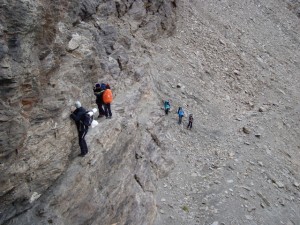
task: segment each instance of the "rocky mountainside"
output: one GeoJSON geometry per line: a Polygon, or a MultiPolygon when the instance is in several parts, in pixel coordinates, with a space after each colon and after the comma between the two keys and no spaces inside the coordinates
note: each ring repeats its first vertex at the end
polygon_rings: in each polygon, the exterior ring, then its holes
{"type": "Polygon", "coordinates": [[[16,1],[0,0],[0,83],[1,87],[0,116],[1,129],[0,142],[0,224],[129,224],[181,225],[186,224],[276,224],[295,225],[300,224],[299,128],[300,68],[300,38],[299,1],[293,0],[240,1],[164,0],[74,0],[66,1],[22,0],[16,1]],[[92,88],[95,83],[104,81],[110,84],[115,98],[112,106],[113,120],[98,119],[99,125],[89,131],[87,138],[89,153],[85,158],[77,157],[79,149],[75,125],[69,118],[71,106],[79,99],[86,108],[95,107],[92,88]],[[186,129],[186,116],[183,125],[178,125],[176,111],[179,106],[183,107],[186,114],[193,113],[195,119],[192,131],[186,129]],[[162,104],[163,99],[170,99],[172,108],[168,116],[163,115],[162,104]]]}
{"type": "Polygon", "coordinates": [[[147,108],[158,103],[149,84],[147,53],[148,45],[157,38],[171,35],[174,30],[176,5],[175,1],[138,1],[130,0],[102,1],[98,0],[50,1],[37,0],[27,1],[11,1],[1,0],[0,5],[1,113],[1,149],[0,224],[148,224],[155,219],[156,207],[154,195],[155,191],[155,181],[166,172],[173,163],[165,157],[161,147],[157,145],[155,137],[159,134],[159,128],[153,127],[157,118],[149,116],[151,112],[143,111],[141,105],[147,101],[147,108]],[[88,133],[89,155],[83,159],[77,157],[79,149],[75,124],[69,119],[70,107],[79,99],[86,108],[95,107],[92,88],[96,82],[109,82],[115,95],[115,101],[113,105],[113,121],[99,121],[101,125],[88,133]]]}

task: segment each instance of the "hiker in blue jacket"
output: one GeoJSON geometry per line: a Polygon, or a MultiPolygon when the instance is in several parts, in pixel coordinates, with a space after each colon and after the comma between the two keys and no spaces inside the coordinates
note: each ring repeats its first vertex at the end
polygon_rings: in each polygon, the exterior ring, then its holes
{"type": "Polygon", "coordinates": [[[82,107],[80,102],[76,100],[75,105],[76,109],[74,110],[70,116],[74,121],[75,121],[78,132],[79,141],[79,145],[81,150],[81,154],[77,155],[82,157],[86,155],[88,152],[87,143],[86,145],[85,137],[88,131],[89,126],[85,126],[81,120],[83,116],[86,112],[86,110],[82,107]]]}
{"type": "Polygon", "coordinates": [[[182,120],[183,115],[184,117],[184,112],[182,108],[183,107],[179,107],[177,112],[179,117],[178,125],[179,124],[181,124],[182,120]]]}
{"type": "Polygon", "coordinates": [[[163,102],[165,103],[164,104],[165,113],[167,116],[170,109],[170,104],[168,100],[167,100],[163,102]]]}

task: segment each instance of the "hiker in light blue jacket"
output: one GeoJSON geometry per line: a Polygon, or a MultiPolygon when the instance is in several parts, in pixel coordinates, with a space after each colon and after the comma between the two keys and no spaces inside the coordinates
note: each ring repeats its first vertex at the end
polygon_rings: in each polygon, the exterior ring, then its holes
{"type": "Polygon", "coordinates": [[[183,115],[184,117],[184,112],[182,108],[183,107],[179,107],[177,112],[179,117],[178,125],[179,124],[181,124],[182,120],[183,115]]]}

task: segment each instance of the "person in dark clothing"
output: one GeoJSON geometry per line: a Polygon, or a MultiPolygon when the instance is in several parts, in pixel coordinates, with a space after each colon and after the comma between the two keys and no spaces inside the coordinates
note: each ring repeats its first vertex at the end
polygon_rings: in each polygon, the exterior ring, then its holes
{"type": "Polygon", "coordinates": [[[193,116],[191,113],[189,116],[189,122],[187,128],[188,130],[190,128],[191,131],[193,120],[193,116]]]}
{"type": "Polygon", "coordinates": [[[99,113],[98,118],[103,117],[105,114],[105,112],[103,108],[104,103],[102,97],[105,90],[101,88],[100,84],[97,83],[94,88],[93,91],[94,89],[94,94],[96,97],[96,103],[98,107],[99,113]]]}
{"type": "MultiPolygon", "coordinates": [[[[106,103],[105,105],[104,103],[104,110],[106,118],[107,119],[111,118],[112,116],[111,107],[110,103],[106,103]]],[[[106,84],[106,89],[110,89],[110,88],[109,84],[106,84]]]]}
{"type": "Polygon", "coordinates": [[[86,112],[86,110],[82,107],[80,102],[76,100],[75,105],[76,109],[74,110],[70,116],[74,121],[75,121],[78,133],[79,141],[79,145],[81,150],[81,154],[78,155],[84,157],[88,152],[87,143],[86,145],[85,137],[88,131],[88,129],[89,127],[84,125],[81,120],[83,116],[86,112]]]}

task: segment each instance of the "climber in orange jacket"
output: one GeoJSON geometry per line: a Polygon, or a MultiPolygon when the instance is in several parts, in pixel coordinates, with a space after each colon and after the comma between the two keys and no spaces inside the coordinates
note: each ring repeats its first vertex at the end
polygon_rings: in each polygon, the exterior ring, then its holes
{"type": "Polygon", "coordinates": [[[106,84],[106,89],[103,94],[102,97],[104,98],[102,99],[104,104],[104,110],[106,118],[107,119],[111,118],[112,116],[111,107],[111,103],[113,99],[112,93],[110,88],[109,84],[106,84]]]}

